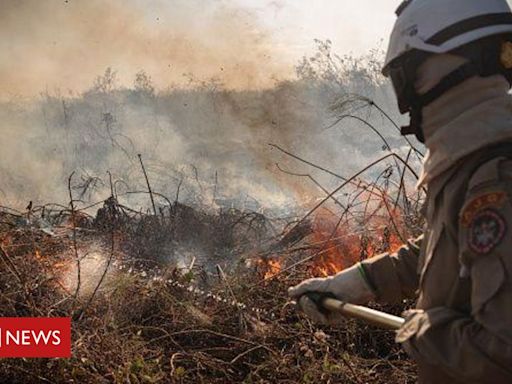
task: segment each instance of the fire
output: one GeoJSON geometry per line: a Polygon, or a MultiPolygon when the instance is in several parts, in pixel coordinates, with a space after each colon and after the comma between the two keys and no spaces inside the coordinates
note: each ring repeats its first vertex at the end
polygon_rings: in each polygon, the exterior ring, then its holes
{"type": "MultiPolygon", "coordinates": [[[[310,266],[311,273],[315,276],[325,277],[336,273],[353,265],[358,262],[374,256],[383,252],[395,252],[404,242],[391,224],[390,218],[375,215],[371,217],[359,228],[342,221],[328,210],[324,210],[315,216],[313,225],[314,229],[312,234],[313,242],[317,247],[316,254],[310,266]]],[[[399,230],[404,229],[399,212],[392,212],[393,218],[392,222],[399,226],[399,230]]]]}
{"type": "Polygon", "coordinates": [[[259,258],[257,265],[258,269],[263,276],[265,280],[272,278],[281,272],[282,268],[281,262],[276,258],[259,258]]]}
{"type": "MultiPolygon", "coordinates": [[[[310,221],[298,224],[285,234],[280,243],[288,246],[302,241],[305,246],[311,250],[309,254],[301,254],[305,262],[297,262],[297,265],[306,266],[309,274],[318,277],[326,277],[337,273],[359,262],[385,252],[395,253],[403,244],[405,239],[409,237],[408,229],[404,221],[404,216],[399,208],[391,209],[384,201],[372,206],[367,206],[362,215],[358,211],[355,215],[345,216],[342,220],[332,211],[325,208],[319,209],[310,221]]],[[[257,258],[257,271],[267,280],[275,277],[288,268],[295,268],[294,261],[284,264],[286,258],[274,254],[266,257],[257,258]]]]}
{"type": "Polygon", "coordinates": [[[312,236],[313,243],[317,246],[316,255],[310,268],[313,275],[324,277],[334,274],[348,267],[361,259],[360,239],[358,235],[350,231],[346,225],[338,225],[338,221],[334,215],[327,211],[323,211],[315,216],[313,226],[314,230],[312,236]]]}

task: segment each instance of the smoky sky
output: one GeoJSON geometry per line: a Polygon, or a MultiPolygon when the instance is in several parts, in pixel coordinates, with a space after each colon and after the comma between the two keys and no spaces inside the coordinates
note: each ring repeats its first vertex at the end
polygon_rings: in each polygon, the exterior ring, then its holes
{"type": "Polygon", "coordinates": [[[188,82],[214,78],[228,88],[258,88],[272,86],[276,80],[293,74],[293,63],[284,59],[278,44],[272,38],[271,33],[258,23],[253,13],[229,1],[172,0],[164,1],[115,0],[111,1],[91,0],[1,0],[0,5],[0,93],[1,99],[32,96],[45,91],[55,92],[82,91],[91,85],[95,77],[109,67],[117,71],[121,85],[129,86],[135,73],[141,70],[146,71],[160,88],[171,87],[176,84],[184,85],[188,82]]]}
{"type": "MultiPolygon", "coordinates": [[[[261,14],[257,0],[0,0],[0,127],[4,148],[0,153],[0,204],[24,208],[29,200],[37,202],[66,202],[67,196],[66,181],[74,171],[78,183],[89,178],[104,178],[107,171],[131,190],[145,189],[136,154],[142,154],[155,189],[172,196],[183,178],[180,198],[204,196],[214,192],[227,197],[249,196],[261,202],[287,202],[291,197],[300,200],[317,197],[319,187],[307,177],[312,170],[294,162],[267,144],[274,143],[343,175],[348,175],[369,160],[382,146],[369,136],[353,135],[354,123],[326,130],[333,120],[330,107],[341,93],[362,94],[376,100],[379,105],[389,105],[391,90],[382,80],[373,83],[374,59],[346,59],[345,52],[333,44],[333,53],[341,67],[326,65],[324,61],[311,61],[319,77],[312,76],[309,70],[300,71],[299,56],[290,55],[290,49],[272,23],[289,21],[290,15],[307,15],[306,0],[260,1],[276,11],[261,14]],[[117,75],[118,84],[109,91],[93,88],[95,81],[109,66],[117,75]],[[134,75],[142,70],[149,74],[158,92],[146,94],[133,86],[134,75]],[[330,80],[340,77],[344,81],[340,89],[330,80]],[[364,70],[362,62],[373,64],[364,70]]],[[[337,183],[332,175],[321,175],[314,179],[328,187],[337,183]]],[[[107,188],[91,192],[90,200],[105,198],[111,190],[107,188]]],[[[348,7],[349,1],[318,0],[324,5],[348,7]]],[[[316,35],[307,33],[295,41],[315,40],[316,35]]],[[[381,117],[373,114],[374,124],[385,125],[381,117]]],[[[359,36],[354,32],[342,38],[356,41],[359,36]]],[[[352,28],[340,17],[340,29],[352,28]]],[[[310,11],[312,17],[320,12],[319,5],[310,11]]],[[[360,0],[362,9],[368,9],[368,0],[360,0]]],[[[320,54],[325,51],[313,48],[309,55],[320,54]]],[[[334,15],[329,25],[334,25],[339,18],[334,15]]]]}

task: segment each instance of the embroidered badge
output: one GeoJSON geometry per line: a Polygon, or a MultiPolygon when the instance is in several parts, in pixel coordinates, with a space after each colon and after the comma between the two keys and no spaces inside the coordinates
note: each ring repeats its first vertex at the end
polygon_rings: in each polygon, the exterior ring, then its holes
{"type": "Polygon", "coordinates": [[[464,227],[468,227],[474,220],[475,215],[485,208],[494,207],[499,207],[503,205],[507,198],[506,192],[492,192],[494,193],[489,193],[479,196],[473,200],[465,207],[461,217],[461,222],[464,227]]]}
{"type": "Polygon", "coordinates": [[[503,239],[507,231],[507,224],[501,215],[497,212],[491,209],[486,209],[475,214],[469,228],[468,244],[471,250],[480,254],[487,254],[493,250],[503,239]]]}

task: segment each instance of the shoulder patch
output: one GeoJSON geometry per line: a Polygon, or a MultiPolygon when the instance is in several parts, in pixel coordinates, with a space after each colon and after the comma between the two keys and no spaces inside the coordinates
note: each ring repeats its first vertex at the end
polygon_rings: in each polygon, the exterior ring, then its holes
{"type": "Polygon", "coordinates": [[[464,227],[468,227],[473,221],[476,215],[482,210],[486,208],[493,207],[498,208],[502,206],[507,199],[507,193],[502,191],[496,192],[491,192],[477,196],[466,205],[463,209],[461,217],[461,222],[464,227]]]}
{"type": "Polygon", "coordinates": [[[498,211],[488,208],[479,211],[473,218],[469,226],[468,243],[469,248],[474,252],[478,254],[489,254],[495,247],[501,243],[507,232],[507,225],[505,220],[498,211]]]}

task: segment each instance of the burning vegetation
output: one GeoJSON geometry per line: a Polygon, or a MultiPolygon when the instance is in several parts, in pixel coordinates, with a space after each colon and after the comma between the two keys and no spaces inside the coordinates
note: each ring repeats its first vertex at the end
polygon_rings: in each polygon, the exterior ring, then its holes
{"type": "MultiPolygon", "coordinates": [[[[73,178],[69,177],[70,202],[67,207],[29,205],[25,213],[3,208],[0,214],[1,316],[70,316],[73,320],[73,357],[68,360],[1,360],[0,369],[3,377],[10,382],[33,382],[226,383],[240,381],[250,383],[305,382],[415,382],[414,366],[393,343],[393,335],[350,320],[338,327],[317,326],[306,319],[288,302],[285,288],[307,277],[331,275],[378,253],[395,251],[405,239],[419,232],[421,223],[417,222],[419,197],[404,180],[408,164],[405,160],[400,166],[383,163],[386,171],[371,182],[356,178],[343,180],[344,187],[285,216],[268,216],[258,212],[228,208],[202,210],[174,201],[152,190],[148,179],[146,195],[152,207],[148,212],[140,212],[122,204],[112,182],[112,195],[91,209],[78,209],[79,201],[73,197],[73,178]],[[401,176],[398,182],[393,181],[393,173],[401,176]]],[[[403,307],[386,309],[398,312],[403,307]]]]}
{"type": "MultiPolygon", "coordinates": [[[[168,94],[157,94],[145,73],[139,73],[137,90],[115,89],[115,71],[108,70],[96,80],[98,87],[76,98],[61,98],[47,95],[41,105],[46,126],[30,142],[41,140],[36,159],[51,150],[66,160],[61,164],[47,163],[65,183],[50,186],[63,204],[29,204],[24,211],[0,206],[0,316],[68,316],[73,318],[72,359],[0,360],[0,376],[7,383],[234,383],[414,383],[415,367],[393,342],[393,334],[350,320],[338,327],[318,326],[300,314],[286,296],[287,288],[310,276],[328,276],[382,252],[395,252],[405,240],[420,233],[422,225],[419,212],[423,194],[415,189],[416,169],[423,155],[411,144],[383,131],[397,126],[376,100],[385,98],[387,86],[377,75],[374,55],[361,59],[340,58],[330,53],[330,42],[319,42],[319,55],[305,60],[297,67],[298,81],[279,84],[273,90],[242,92],[217,88],[215,83],[202,83],[192,90],[178,89],[168,94]],[[331,131],[336,124],[350,129],[366,142],[357,153],[338,149],[338,142],[357,149],[358,141],[350,134],[331,131]],[[153,142],[134,126],[138,123],[155,128],[153,142]],[[178,162],[180,156],[198,159],[198,165],[178,162]],[[331,164],[339,173],[318,164],[331,164]],[[110,170],[107,178],[94,175],[110,170]],[[290,195],[295,204],[279,196],[290,195]],[[364,134],[356,123],[364,122],[364,134]],[[314,126],[327,123],[323,131],[314,126]]],[[[19,186],[22,197],[42,189],[24,173],[5,178],[5,187],[19,186]]],[[[7,116],[14,114],[11,106],[1,106],[0,111],[7,116]]],[[[385,309],[398,314],[410,304],[385,309]]],[[[15,114],[35,119],[33,110],[15,114]]],[[[4,201],[14,201],[7,192],[4,201]]]]}

